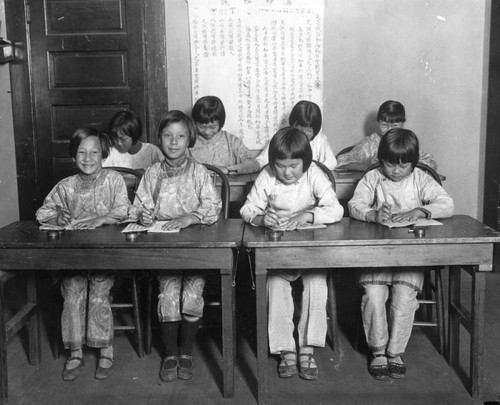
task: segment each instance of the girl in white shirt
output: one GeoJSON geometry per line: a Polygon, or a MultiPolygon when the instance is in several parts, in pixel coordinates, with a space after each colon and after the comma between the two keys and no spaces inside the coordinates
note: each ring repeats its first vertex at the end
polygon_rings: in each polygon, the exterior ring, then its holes
{"type": "MultiPolygon", "coordinates": [[[[244,220],[253,225],[286,230],[292,230],[305,224],[326,224],[341,221],[343,209],[326,174],[312,162],[313,157],[310,143],[306,135],[297,128],[286,127],[278,131],[269,143],[269,166],[264,167],[257,178],[240,212],[244,220]]],[[[314,359],[314,346],[324,347],[327,328],[326,307],[327,293],[326,270],[279,269],[269,272],[267,280],[269,303],[269,320],[268,327],[270,350],[272,354],[280,354],[281,360],[278,370],[279,376],[283,378],[292,377],[297,371],[296,343],[293,336],[294,328],[293,318],[294,304],[292,294],[291,283],[301,277],[303,285],[301,312],[298,328],[299,364],[299,377],[309,380],[317,379],[318,369],[314,359]]]]}
{"type": "MultiPolygon", "coordinates": [[[[293,108],[289,117],[289,125],[298,129],[305,133],[310,143],[312,151],[312,158],[324,164],[330,170],[334,170],[337,165],[337,161],[332,149],[325,134],[320,132],[322,125],[322,116],[321,111],[318,105],[310,101],[302,100],[297,103],[293,108]]],[[[256,158],[262,168],[268,163],[268,157],[269,143],[256,158]]]]}
{"type": "Polygon", "coordinates": [[[109,132],[114,145],[111,149],[109,155],[103,163],[103,167],[124,167],[141,171],[142,173],[147,168],[158,162],[163,161],[164,156],[159,147],[153,144],[140,141],[142,133],[142,123],[138,116],[132,111],[119,111],[111,118],[109,126],[109,132]]]}

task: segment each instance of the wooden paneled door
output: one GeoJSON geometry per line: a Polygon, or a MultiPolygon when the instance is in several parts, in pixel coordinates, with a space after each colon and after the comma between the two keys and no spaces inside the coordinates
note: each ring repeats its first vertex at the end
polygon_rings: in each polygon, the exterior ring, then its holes
{"type": "Polygon", "coordinates": [[[31,2],[31,28],[32,66],[36,130],[37,134],[38,169],[42,180],[41,191],[46,194],[57,181],[75,172],[74,164],[68,153],[68,141],[76,128],[90,125],[105,130],[113,113],[122,109],[131,109],[144,117],[143,52],[141,6],[139,0],[109,0],[103,1],[46,0],[31,2]]]}
{"type": "MultiPolygon", "coordinates": [[[[142,118],[144,125],[143,139],[152,140],[154,126],[160,115],[167,107],[166,82],[165,21],[163,0],[24,0],[25,33],[28,44],[26,61],[30,79],[31,117],[33,132],[31,140],[24,134],[15,133],[16,140],[23,138],[24,144],[16,149],[18,172],[24,167],[32,167],[31,173],[35,178],[35,187],[25,187],[26,182],[19,181],[21,218],[32,218],[33,212],[57,181],[75,172],[74,164],[68,153],[69,140],[75,129],[84,126],[93,126],[105,130],[111,117],[116,111],[127,109],[135,110],[142,118]],[[32,140],[32,156],[20,150],[32,140]],[[22,202],[27,200],[35,202],[22,210],[22,202]]],[[[6,16],[17,18],[8,12],[19,13],[18,0],[6,0],[6,16]]],[[[15,109],[16,101],[14,93],[13,102],[15,109]]]]}

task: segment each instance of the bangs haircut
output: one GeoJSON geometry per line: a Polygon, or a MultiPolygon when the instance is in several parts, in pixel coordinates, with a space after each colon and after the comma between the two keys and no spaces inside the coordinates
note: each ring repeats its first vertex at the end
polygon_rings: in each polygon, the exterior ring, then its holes
{"type": "Polygon", "coordinates": [[[205,96],[196,101],[193,107],[191,115],[195,123],[206,124],[218,121],[220,130],[225,125],[226,114],[225,109],[223,103],[218,97],[214,96],[205,96]]]}
{"type": "Polygon", "coordinates": [[[406,120],[405,113],[405,109],[403,105],[398,101],[388,100],[382,104],[379,108],[377,116],[377,121],[380,121],[390,123],[405,122],[406,120]]]}
{"type": "Polygon", "coordinates": [[[131,138],[135,145],[142,135],[142,123],[140,119],[137,114],[132,111],[120,111],[115,113],[111,119],[109,125],[109,132],[112,139],[114,141],[118,139],[118,135],[121,133],[131,138]]]}
{"type": "Polygon", "coordinates": [[[286,127],[279,130],[273,137],[270,142],[269,149],[269,163],[274,172],[275,168],[275,160],[294,159],[301,159],[303,162],[303,172],[307,171],[311,164],[312,160],[312,150],[308,138],[303,132],[296,128],[290,127],[286,127]]]}
{"type": "Polygon", "coordinates": [[[168,126],[173,123],[184,123],[188,130],[188,148],[192,148],[196,142],[196,135],[195,126],[191,118],[182,112],[178,110],[170,110],[161,118],[158,124],[157,136],[160,143],[161,143],[161,134],[164,129],[168,126]]]}
{"type": "Polygon", "coordinates": [[[83,140],[91,136],[98,137],[101,149],[102,159],[106,159],[109,155],[111,144],[108,136],[104,133],[95,128],[91,127],[84,128],[80,128],[75,131],[72,136],[69,143],[69,155],[75,160],[79,146],[83,140]]]}
{"type": "Polygon", "coordinates": [[[393,164],[410,163],[414,169],[419,160],[419,144],[417,136],[412,131],[401,128],[396,128],[388,131],[381,139],[377,156],[380,163],[384,161],[393,164]]]}
{"type": "Polygon", "coordinates": [[[289,119],[289,126],[293,127],[298,125],[304,127],[309,127],[313,128],[313,139],[319,132],[321,128],[322,124],[322,114],[320,109],[318,105],[310,101],[301,100],[294,106],[290,114],[289,119]]]}

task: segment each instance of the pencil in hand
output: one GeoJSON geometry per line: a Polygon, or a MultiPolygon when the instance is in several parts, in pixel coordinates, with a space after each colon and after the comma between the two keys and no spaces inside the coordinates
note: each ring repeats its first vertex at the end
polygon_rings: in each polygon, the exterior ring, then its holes
{"type": "Polygon", "coordinates": [[[138,201],[143,208],[143,210],[142,212],[146,213],[151,217],[151,221],[154,222],[156,214],[155,210],[153,209],[149,209],[142,200],[139,195],[135,192],[134,193],[138,201]]]}

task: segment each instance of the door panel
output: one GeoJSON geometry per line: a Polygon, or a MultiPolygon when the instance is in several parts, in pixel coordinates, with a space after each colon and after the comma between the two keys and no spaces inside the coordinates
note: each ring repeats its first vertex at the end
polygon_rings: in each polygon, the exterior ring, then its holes
{"type": "Polygon", "coordinates": [[[144,103],[144,56],[142,34],[142,8],[140,0],[44,0],[31,3],[31,34],[35,121],[37,140],[38,176],[41,192],[44,196],[59,180],[75,172],[75,168],[68,154],[68,142],[76,128],[89,125],[105,130],[112,115],[118,110],[131,109],[144,118],[146,109],[144,103]]]}

